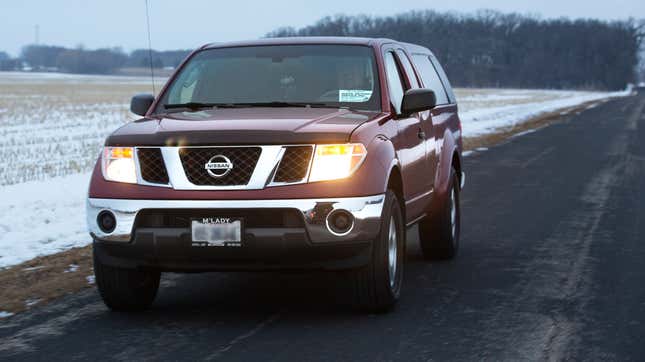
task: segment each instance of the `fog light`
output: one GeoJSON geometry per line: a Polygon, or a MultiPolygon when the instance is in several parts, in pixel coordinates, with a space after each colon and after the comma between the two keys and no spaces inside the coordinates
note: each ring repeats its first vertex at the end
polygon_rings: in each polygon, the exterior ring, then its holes
{"type": "Polygon", "coordinates": [[[98,214],[97,219],[98,226],[100,230],[107,234],[115,230],[116,226],[116,219],[113,213],[109,211],[103,211],[98,214]]]}
{"type": "Polygon", "coordinates": [[[352,229],[354,225],[354,218],[352,214],[345,210],[335,210],[330,213],[327,217],[327,222],[326,222],[328,230],[333,234],[337,236],[343,236],[348,234],[352,229]]]}

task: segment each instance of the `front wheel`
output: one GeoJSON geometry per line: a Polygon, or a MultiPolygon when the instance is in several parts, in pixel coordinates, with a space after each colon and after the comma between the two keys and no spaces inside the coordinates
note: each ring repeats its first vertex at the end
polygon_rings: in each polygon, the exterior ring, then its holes
{"type": "Polygon", "coordinates": [[[403,268],[405,256],[405,230],[401,205],[394,192],[388,190],[386,193],[379,234],[373,242],[371,260],[367,265],[359,269],[350,271],[350,278],[353,286],[355,302],[360,309],[375,312],[384,312],[389,310],[394,306],[400,295],[403,273],[403,268]]]}
{"type": "Polygon", "coordinates": [[[160,279],[160,274],[158,271],[118,268],[103,264],[94,253],[94,266],[95,280],[104,303],[112,310],[129,312],[145,310],[151,305],[155,298],[158,290],[160,279]]]}

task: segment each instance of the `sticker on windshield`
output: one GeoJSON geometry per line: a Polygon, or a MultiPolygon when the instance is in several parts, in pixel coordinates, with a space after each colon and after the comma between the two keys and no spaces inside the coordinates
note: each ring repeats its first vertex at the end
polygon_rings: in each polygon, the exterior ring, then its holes
{"type": "Polygon", "coordinates": [[[372,94],[372,90],[344,90],[340,89],[339,92],[339,102],[365,102],[369,100],[372,94]]]}

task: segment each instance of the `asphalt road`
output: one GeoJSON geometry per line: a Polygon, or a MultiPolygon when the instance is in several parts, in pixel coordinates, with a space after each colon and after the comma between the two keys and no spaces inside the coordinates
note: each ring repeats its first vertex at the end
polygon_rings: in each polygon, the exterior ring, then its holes
{"type": "Polygon", "coordinates": [[[365,315],[351,311],[342,301],[342,282],[330,275],[274,274],[227,274],[167,275],[152,310],[140,315],[126,315],[108,312],[93,288],[40,308],[0,321],[0,360],[103,360],[179,359],[272,360],[561,360],[645,360],[645,191],[645,95],[613,100],[576,115],[564,116],[561,122],[466,158],[465,167],[468,177],[462,201],[462,249],[458,260],[430,264],[421,259],[414,228],[409,234],[403,296],[395,311],[385,315],[365,315]]]}

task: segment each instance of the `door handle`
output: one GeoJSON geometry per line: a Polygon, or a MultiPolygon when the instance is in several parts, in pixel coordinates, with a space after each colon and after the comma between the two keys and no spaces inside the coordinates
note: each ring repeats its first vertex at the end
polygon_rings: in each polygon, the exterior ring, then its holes
{"type": "Polygon", "coordinates": [[[426,135],[424,131],[421,129],[419,129],[418,134],[419,139],[425,140],[426,139],[426,135]]]}

